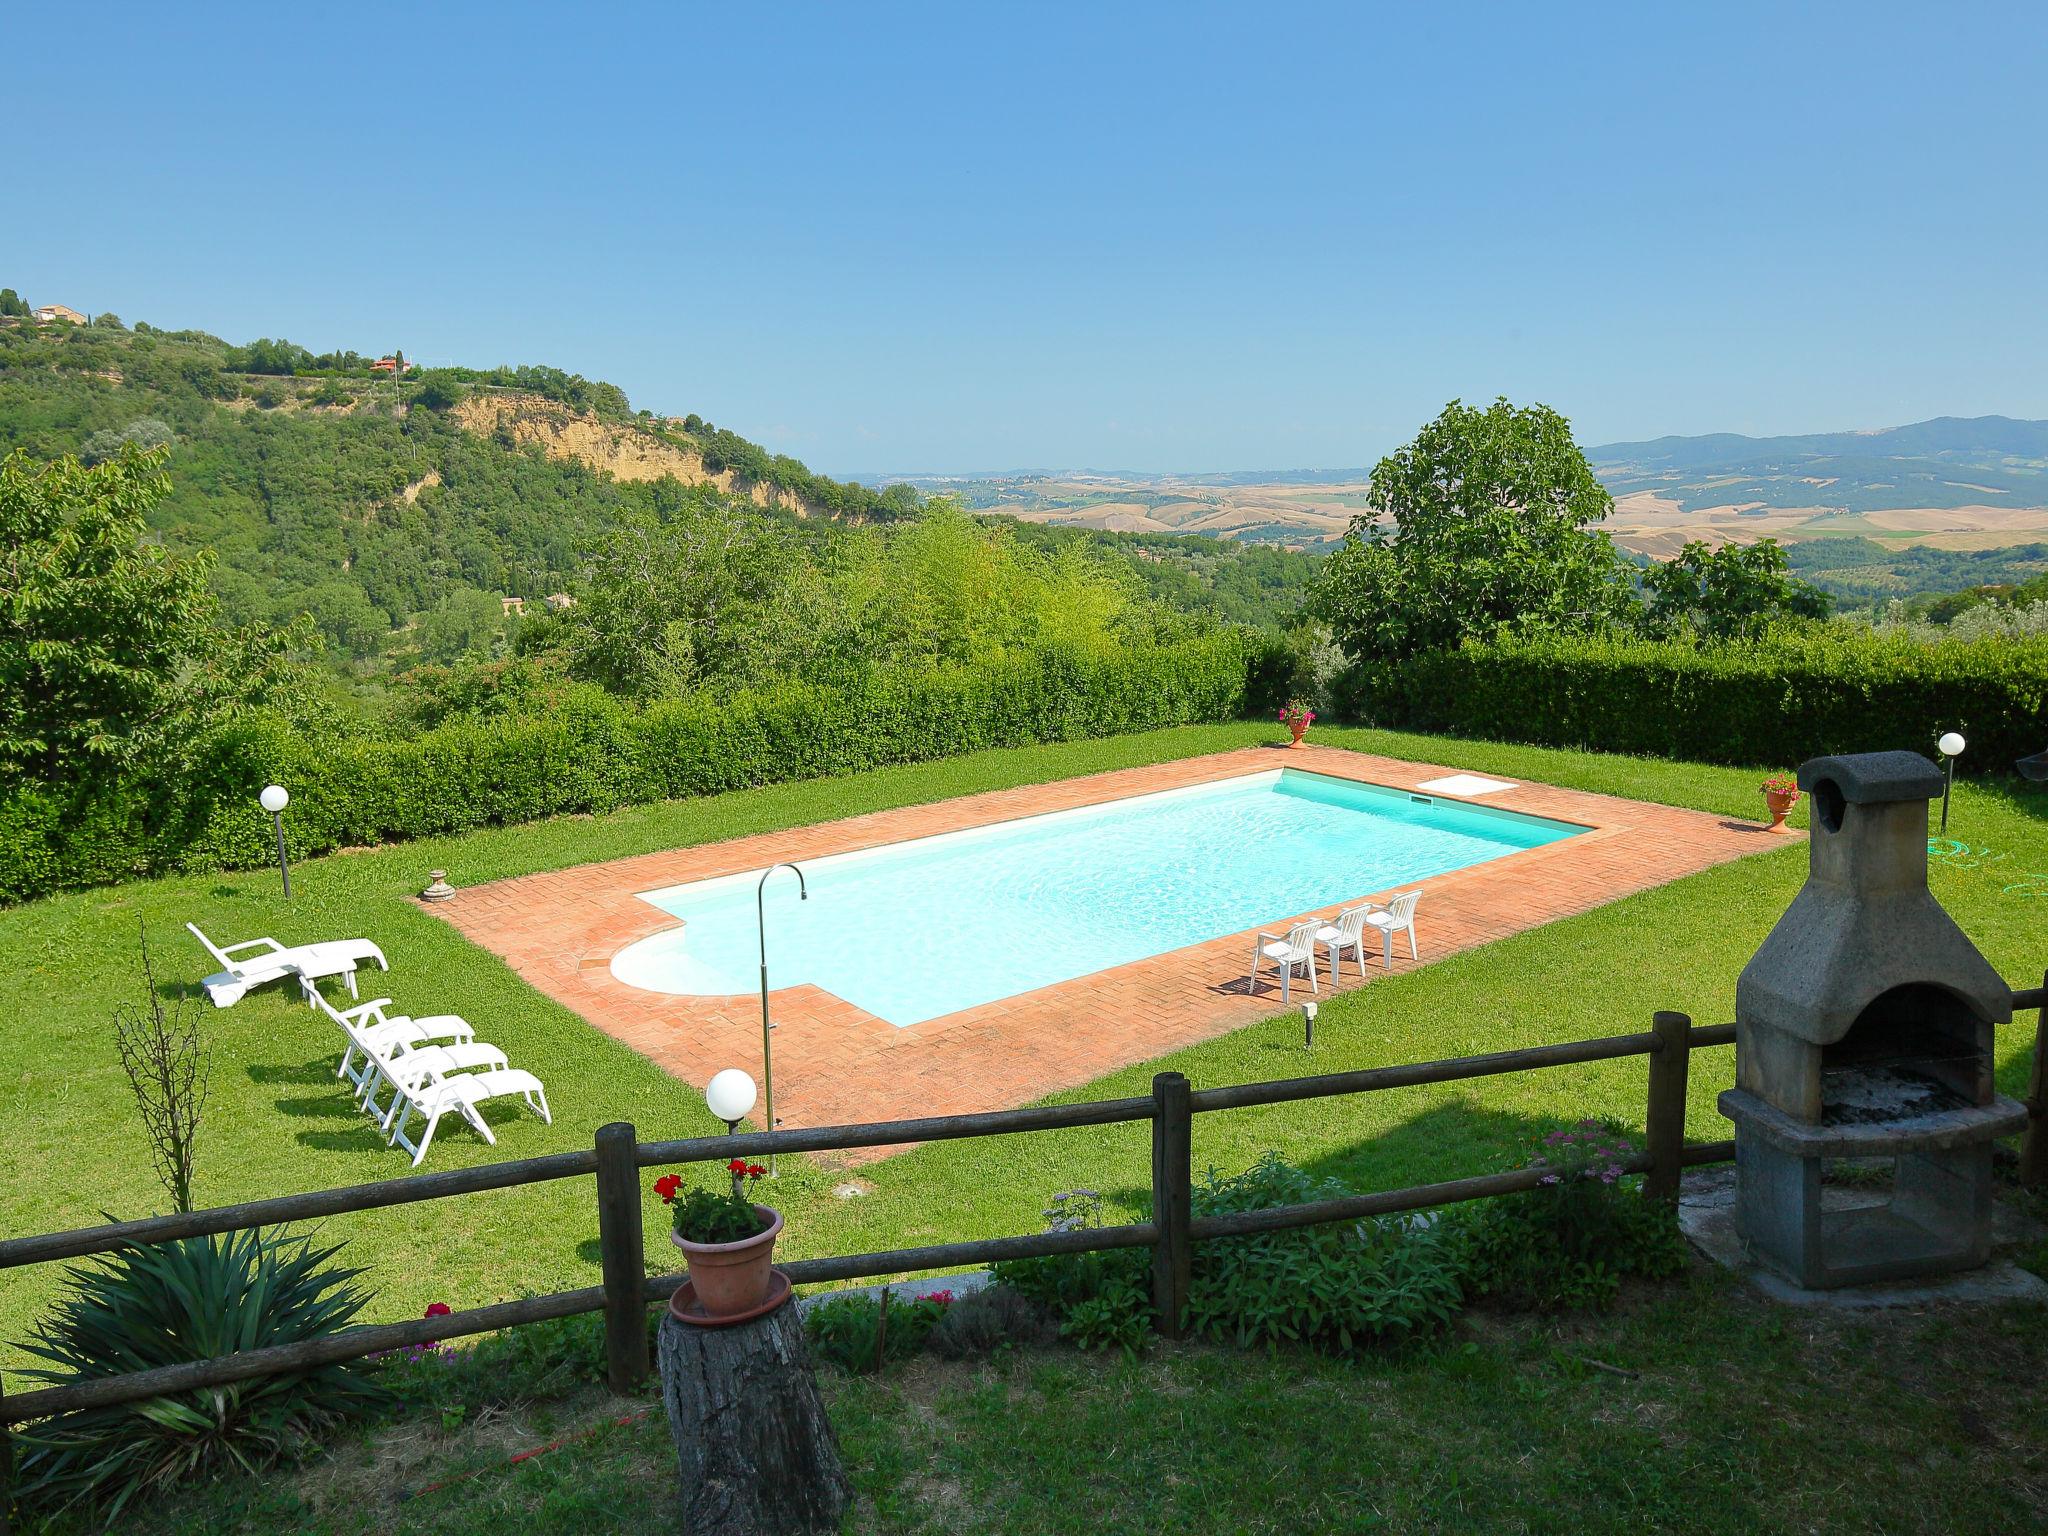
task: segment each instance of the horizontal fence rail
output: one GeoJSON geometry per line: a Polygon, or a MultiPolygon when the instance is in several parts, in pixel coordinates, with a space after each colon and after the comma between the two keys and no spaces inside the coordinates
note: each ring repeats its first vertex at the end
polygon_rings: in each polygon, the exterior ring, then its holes
{"type": "MultiPolygon", "coordinates": [[[[1153,1129],[1152,1220],[1109,1227],[982,1239],[879,1252],[791,1260],[779,1266],[794,1284],[813,1284],[1073,1253],[1144,1247],[1154,1250],[1153,1298],[1162,1332],[1177,1333],[1185,1305],[1191,1243],[1414,1211],[1535,1189],[1548,1171],[1535,1167],[1223,1216],[1192,1217],[1189,1129],[1192,1115],[1473,1079],[1641,1056],[1651,1062],[1645,1149],[1624,1164],[1652,1198],[1675,1199],[1681,1169],[1733,1159],[1733,1141],[1689,1144],[1682,1139],[1690,1052],[1734,1043],[1735,1025],[1693,1026],[1683,1014],[1660,1013],[1648,1032],[1436,1061],[1194,1091],[1179,1073],[1160,1073],[1150,1095],[965,1115],[641,1142],[627,1124],[603,1127],[593,1151],[549,1155],[0,1242],[0,1269],[73,1258],[131,1247],[588,1175],[597,1177],[603,1284],[409,1321],[353,1327],[334,1336],[0,1397],[0,1448],[8,1424],[319,1367],[412,1346],[588,1313],[605,1313],[608,1381],[623,1392],[648,1373],[646,1310],[665,1301],[686,1275],[647,1277],[637,1169],[787,1153],[833,1151],[1147,1121],[1153,1129]]],[[[2048,1042],[2048,977],[2043,987],[2013,992],[2013,1010],[2042,1009],[2041,1041],[2048,1042]]],[[[2028,1156],[2048,1142],[2042,1131],[2041,1052],[2037,1051],[2028,1156]]]]}

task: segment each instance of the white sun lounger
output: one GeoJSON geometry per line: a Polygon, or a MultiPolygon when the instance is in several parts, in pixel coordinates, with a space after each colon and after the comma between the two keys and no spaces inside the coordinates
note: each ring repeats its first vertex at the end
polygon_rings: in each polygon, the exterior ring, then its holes
{"type": "Polygon", "coordinates": [[[392,999],[378,998],[341,1011],[315,993],[317,1005],[342,1030],[346,1040],[336,1076],[351,1081],[360,1096],[376,1073],[376,1053],[402,1051],[430,1045],[466,1046],[474,1041],[474,1030],[457,1015],[438,1015],[416,1020],[403,1015],[387,1015],[392,999]]]}
{"type": "Polygon", "coordinates": [[[192,922],[185,925],[223,969],[200,982],[215,1006],[225,1008],[240,1000],[252,988],[288,978],[298,978],[310,1004],[316,995],[313,982],[334,975],[345,976],[352,999],[356,994],[355,970],[363,961],[374,961],[381,969],[390,969],[381,948],[368,940],[358,939],[327,942],[287,948],[268,936],[221,948],[192,922]],[[256,951],[237,959],[238,953],[256,951]]]}
{"type": "Polygon", "coordinates": [[[495,1138],[475,1106],[491,1098],[518,1094],[546,1124],[552,1121],[541,1080],[524,1070],[504,1068],[479,1072],[458,1072],[448,1076],[422,1062],[430,1050],[414,1053],[391,1064],[389,1079],[396,1089],[395,1118],[388,1121],[390,1142],[411,1151],[415,1168],[423,1161],[442,1116],[451,1111],[458,1113],[489,1143],[495,1146],[495,1138]],[[415,1111],[425,1119],[425,1129],[416,1143],[407,1136],[406,1127],[415,1111]]]}

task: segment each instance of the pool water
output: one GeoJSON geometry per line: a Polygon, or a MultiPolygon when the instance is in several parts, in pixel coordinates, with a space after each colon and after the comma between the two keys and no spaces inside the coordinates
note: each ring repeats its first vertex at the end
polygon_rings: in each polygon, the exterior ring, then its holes
{"type": "MultiPolygon", "coordinates": [[[[809,983],[900,1027],[1255,927],[1277,928],[1298,915],[1575,835],[1581,826],[1284,769],[822,858],[804,864],[810,897],[800,902],[796,877],[784,868],[769,881],[765,898],[771,988],[809,983]]],[[[633,944],[611,961],[617,978],[647,990],[694,995],[746,994],[758,989],[757,871],[645,893],[641,898],[682,920],[684,925],[633,944]]]]}

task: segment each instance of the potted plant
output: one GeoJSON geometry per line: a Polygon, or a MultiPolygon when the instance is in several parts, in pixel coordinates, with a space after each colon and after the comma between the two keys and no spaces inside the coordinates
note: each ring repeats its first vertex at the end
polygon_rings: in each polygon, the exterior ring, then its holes
{"type": "Polygon", "coordinates": [[[655,1180],[655,1191],[672,1212],[671,1241],[685,1254],[688,1276],[698,1304],[709,1316],[732,1316],[760,1306],[770,1293],[773,1246],[783,1226],[783,1216],[773,1208],[753,1203],[745,1193],[747,1186],[765,1175],[765,1167],[736,1158],[727,1166],[733,1182],[730,1191],[717,1193],[699,1188],[681,1195],[682,1177],[671,1174],[655,1180]]]}
{"type": "Polygon", "coordinates": [[[1766,778],[1761,786],[1771,818],[1768,831],[1779,832],[1784,829],[1787,816],[1801,795],[1795,776],[1788,774],[1776,774],[1766,778]]]}
{"type": "Polygon", "coordinates": [[[1290,747],[1298,748],[1303,745],[1303,739],[1310,723],[1315,719],[1315,712],[1299,700],[1291,701],[1279,712],[1278,720],[1289,728],[1291,734],[1290,747]]]}

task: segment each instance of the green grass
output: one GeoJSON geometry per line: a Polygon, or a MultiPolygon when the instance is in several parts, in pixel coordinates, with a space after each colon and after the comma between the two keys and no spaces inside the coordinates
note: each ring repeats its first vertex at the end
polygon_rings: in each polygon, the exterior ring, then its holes
{"type": "MultiPolygon", "coordinates": [[[[1634,1290],[1611,1317],[1540,1318],[1468,1312],[1440,1342],[1399,1354],[1341,1358],[1163,1345],[1136,1361],[1051,1348],[966,1366],[919,1359],[876,1376],[821,1375],[856,1497],[844,1529],[856,1536],[1339,1531],[1525,1536],[1683,1530],[1701,1536],[2039,1530],[2048,1519],[2048,1425],[2037,1411],[2037,1385],[2048,1364],[2048,1308],[2029,1303],[1856,1315],[1781,1309],[1702,1264],[1686,1280],[1634,1290]]],[[[148,1528],[168,1536],[295,1530],[314,1535],[565,1536],[674,1531],[674,1457],[659,1405],[596,1394],[533,1402],[499,1384],[493,1406],[452,1429],[416,1418],[366,1435],[296,1473],[228,1480],[144,1512],[148,1528]],[[509,1455],[566,1437],[567,1445],[514,1466],[509,1455]]]]}
{"type": "MultiPolygon", "coordinates": [[[[438,866],[459,885],[1024,783],[1204,753],[1272,737],[1271,726],[1207,727],[1008,752],[329,857],[299,866],[289,906],[264,874],[194,876],[71,895],[0,913],[0,1013],[10,1046],[0,1060],[0,1132],[9,1150],[6,1236],[146,1214],[164,1208],[110,1043],[110,1009],[137,996],[133,936],[145,923],[167,973],[192,977],[209,968],[179,924],[194,919],[224,941],[267,932],[287,942],[362,933],[384,943],[395,970],[371,982],[409,1012],[456,1011],[546,1080],[558,1115],[552,1128],[506,1108],[495,1151],[460,1129],[435,1145],[435,1169],[587,1146],[598,1124],[628,1118],[650,1139],[715,1130],[698,1094],[584,1024],[407,899],[438,866]]],[[[1314,1055],[1304,1054],[1294,1014],[1114,1075],[1066,1098],[1144,1091],[1154,1070],[1179,1068],[1199,1086],[1397,1062],[1642,1029],[1656,1008],[1681,1008],[1705,1023],[1729,1017],[1735,974],[1800,884],[1804,850],[1787,847],[1364,988],[1324,1006],[1314,1055]]],[[[1482,1170],[1554,1120],[1597,1112],[1641,1122],[1643,1064],[1630,1061],[1453,1086],[1206,1116],[1195,1127],[1197,1162],[1240,1168],[1268,1147],[1369,1188],[1482,1170]]],[[[1148,1168],[1143,1127],[1114,1127],[931,1146],[860,1170],[864,1197],[833,1198],[834,1172],[788,1158],[772,1195],[790,1218],[783,1250],[789,1257],[1037,1229],[1046,1193],[1087,1183],[1134,1212],[1148,1168]]],[[[373,1136],[334,1081],[332,1028],[277,988],[205,1018],[216,1058],[196,1182],[201,1203],[221,1204],[402,1174],[407,1165],[373,1136]]],[[[464,1307],[526,1292],[596,1283],[595,1217],[587,1179],[331,1220],[380,1290],[375,1319],[415,1316],[434,1299],[464,1307]]],[[[1963,784],[1953,826],[1972,851],[1936,866],[1935,890],[2006,975],[2022,985],[2040,975],[2048,862],[2048,795],[1963,784]]],[[[1317,729],[1322,742],[1754,819],[1760,808],[1755,772],[1376,732],[1317,729]]],[[[58,1276],[52,1267],[0,1274],[0,1338],[20,1338],[58,1276]]],[[[1729,1080],[1729,1051],[1696,1057],[1690,1111],[1695,1136],[1725,1135],[1712,1098],[1729,1080]]],[[[2016,1028],[2000,1040],[2006,1090],[2018,1086],[2024,1040],[2016,1028]]],[[[648,1199],[649,1235],[659,1243],[659,1207],[648,1199]]]]}

